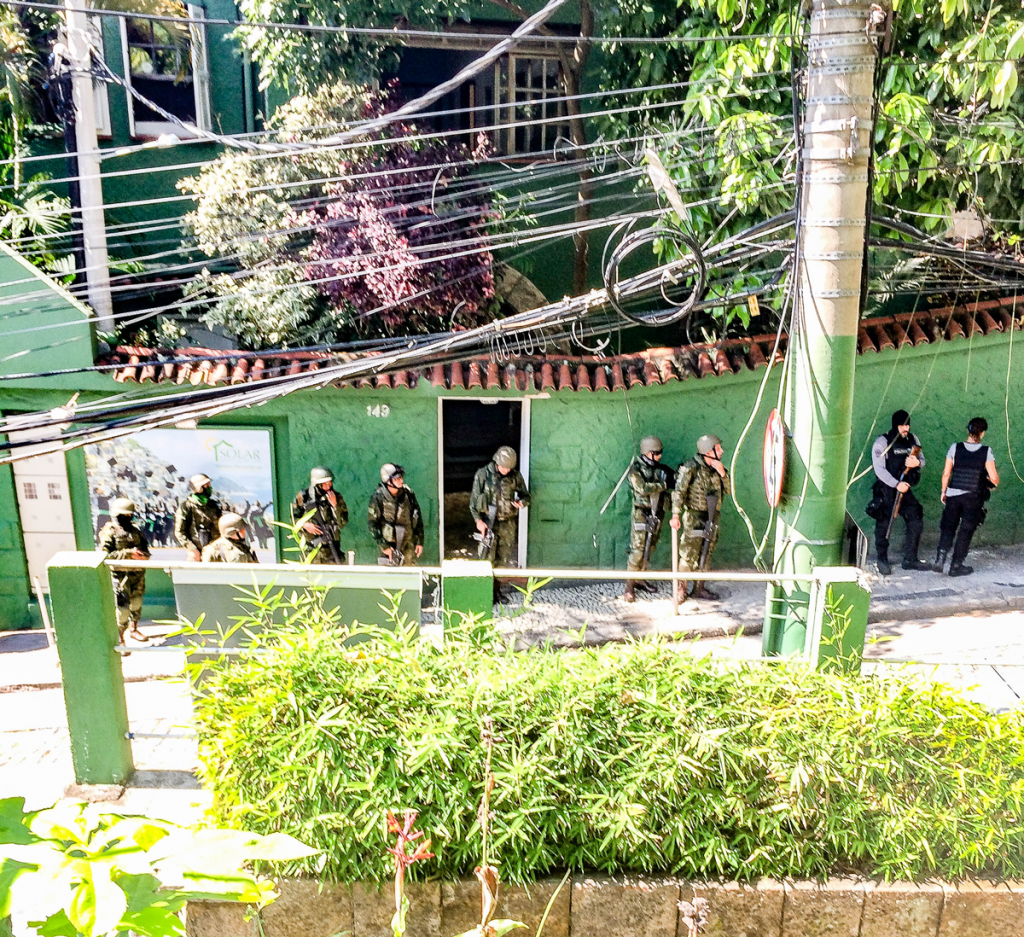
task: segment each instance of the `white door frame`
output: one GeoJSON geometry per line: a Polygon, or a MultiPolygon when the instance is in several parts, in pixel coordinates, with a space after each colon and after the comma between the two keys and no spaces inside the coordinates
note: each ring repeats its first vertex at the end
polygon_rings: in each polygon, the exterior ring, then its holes
{"type": "MultiPolygon", "coordinates": [[[[437,439],[438,494],[439,526],[439,551],[440,559],[444,559],[445,528],[444,509],[444,429],[443,404],[445,400],[474,401],[483,404],[494,402],[519,402],[521,406],[521,426],[518,459],[520,470],[529,487],[530,455],[530,432],[531,402],[534,395],[523,396],[473,397],[450,395],[438,396],[437,439]]],[[[529,508],[524,508],[520,513],[518,533],[518,545],[517,560],[519,567],[525,568],[527,555],[529,508]]]]}

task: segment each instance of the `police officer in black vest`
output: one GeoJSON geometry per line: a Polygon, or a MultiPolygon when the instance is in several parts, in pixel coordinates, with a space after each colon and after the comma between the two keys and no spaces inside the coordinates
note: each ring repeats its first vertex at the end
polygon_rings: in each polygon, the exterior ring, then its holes
{"type": "Polygon", "coordinates": [[[903,493],[898,514],[904,520],[906,531],[902,568],[908,570],[932,570],[932,565],[918,559],[918,549],[923,526],[923,508],[911,489],[920,481],[920,469],[926,464],[918,437],[910,432],[910,418],[907,411],[899,410],[892,414],[891,430],[877,438],[872,447],[872,463],[876,478],[873,501],[875,509],[872,513],[876,520],[875,537],[878,570],[883,575],[889,575],[891,571],[888,554],[888,531],[898,493],[903,493]]]}
{"type": "Polygon", "coordinates": [[[941,486],[941,499],[944,505],[940,526],[940,540],[933,570],[942,573],[950,546],[953,550],[949,571],[949,576],[964,576],[973,573],[973,567],[964,565],[974,532],[984,518],[984,503],[988,500],[990,490],[1000,484],[992,450],[981,443],[987,429],[987,420],[977,416],[968,423],[968,440],[951,446],[947,453],[941,486]]]}

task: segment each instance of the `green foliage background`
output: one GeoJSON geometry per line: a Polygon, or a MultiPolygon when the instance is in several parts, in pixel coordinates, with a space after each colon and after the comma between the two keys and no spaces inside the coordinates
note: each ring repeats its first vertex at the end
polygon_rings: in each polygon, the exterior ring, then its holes
{"type": "Polygon", "coordinates": [[[564,868],[672,873],[690,877],[818,876],[849,869],[896,879],[994,870],[1011,877],[1024,873],[1024,720],[1019,713],[996,716],[947,689],[905,674],[849,678],[810,671],[799,665],[727,662],[698,657],[653,642],[567,651],[504,652],[487,626],[453,627],[443,650],[399,632],[346,647],[329,614],[293,611],[286,635],[271,642],[272,654],[207,671],[197,706],[204,782],[214,792],[217,820],[261,832],[285,831],[324,851],[293,869],[339,881],[386,879],[392,872],[383,823],[387,809],[416,809],[437,858],[425,864],[425,875],[447,877],[467,874],[479,861],[478,807],[483,783],[482,720],[490,716],[496,733],[491,851],[504,880],[525,881],[564,868]]]}

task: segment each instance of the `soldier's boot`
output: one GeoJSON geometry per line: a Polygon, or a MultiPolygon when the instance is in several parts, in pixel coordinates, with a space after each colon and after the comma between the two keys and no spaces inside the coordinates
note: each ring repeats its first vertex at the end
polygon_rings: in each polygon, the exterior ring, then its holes
{"type": "Polygon", "coordinates": [[[656,585],[639,579],[635,584],[636,587],[642,591],[651,594],[658,592],[656,585]]]}
{"type": "Polygon", "coordinates": [[[957,577],[971,575],[974,571],[974,567],[960,563],[952,563],[948,575],[951,577],[957,577]]]}
{"type": "Polygon", "coordinates": [[[623,600],[627,602],[635,602],[635,596],[636,580],[626,580],[625,587],[622,597],[623,600]]]}
{"type": "Polygon", "coordinates": [[[942,573],[943,571],[948,552],[947,550],[942,550],[941,548],[937,551],[935,563],[931,567],[934,572],[942,573]]]}
{"type": "Polygon", "coordinates": [[[703,580],[695,583],[694,589],[691,596],[696,599],[709,600],[716,600],[720,598],[719,594],[707,589],[703,580]]]}
{"type": "Polygon", "coordinates": [[[904,559],[901,565],[903,570],[924,571],[931,571],[933,568],[932,564],[914,557],[915,558],[904,559]]]}
{"type": "Polygon", "coordinates": [[[145,644],[149,642],[149,637],[142,633],[139,629],[139,623],[136,621],[131,621],[122,638],[122,642],[125,637],[129,637],[134,641],[145,644]]]}
{"type": "Polygon", "coordinates": [[[887,548],[883,549],[878,549],[877,562],[878,571],[881,575],[886,576],[890,575],[892,571],[892,568],[889,562],[887,548]]]}

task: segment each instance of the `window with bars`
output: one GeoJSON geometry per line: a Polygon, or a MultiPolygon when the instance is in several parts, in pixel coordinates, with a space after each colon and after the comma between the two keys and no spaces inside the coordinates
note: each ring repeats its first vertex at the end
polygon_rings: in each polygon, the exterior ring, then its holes
{"type": "Polygon", "coordinates": [[[60,483],[50,482],[48,484],[48,496],[49,500],[62,500],[62,492],[60,483]]]}
{"type": "MultiPolygon", "coordinates": [[[[470,147],[475,146],[477,133],[486,131],[497,154],[503,156],[554,154],[556,141],[569,138],[564,86],[559,60],[549,56],[510,54],[499,59],[495,64],[434,104],[428,126],[437,132],[468,131],[464,141],[470,147]]],[[[453,75],[477,56],[478,52],[459,49],[417,47],[405,50],[396,75],[402,100],[411,100],[453,75]]]]}
{"type": "Polygon", "coordinates": [[[34,500],[38,499],[38,493],[37,484],[33,482],[23,482],[23,493],[26,500],[34,500]]]}
{"type": "Polygon", "coordinates": [[[493,81],[495,103],[493,123],[499,128],[491,134],[495,147],[502,155],[530,154],[554,151],[556,140],[569,137],[560,64],[555,58],[528,57],[511,54],[496,62],[493,81]]]}
{"type": "MultiPolygon", "coordinates": [[[[209,74],[204,24],[191,21],[202,18],[203,9],[189,4],[189,19],[183,18],[180,24],[129,18],[120,18],[125,75],[132,88],[144,97],[180,120],[204,130],[211,130],[209,74]]],[[[130,133],[135,137],[157,136],[167,132],[187,137],[189,131],[128,93],[130,133]]]]}

